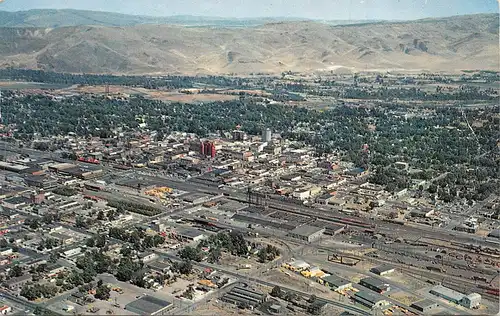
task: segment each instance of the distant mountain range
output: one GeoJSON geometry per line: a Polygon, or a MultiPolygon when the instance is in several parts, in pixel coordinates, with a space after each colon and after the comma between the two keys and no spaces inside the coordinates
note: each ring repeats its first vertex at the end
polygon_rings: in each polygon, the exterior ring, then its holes
{"type": "MultiPolygon", "coordinates": [[[[353,25],[334,25],[313,21],[287,21],[262,24],[267,19],[254,20],[255,25],[247,24],[243,27],[220,27],[224,25],[237,26],[242,20],[214,19],[191,17],[169,17],[170,21],[177,19],[179,25],[149,25],[146,18],[96,12],[64,10],[58,11],[42,10],[39,16],[30,11],[33,24],[40,27],[22,27],[21,23],[29,23],[26,17],[23,22],[11,20],[12,27],[0,27],[0,67],[16,67],[80,73],[153,74],[177,73],[190,74],[244,74],[260,72],[277,74],[288,70],[304,72],[323,71],[361,71],[365,70],[438,71],[454,72],[467,69],[499,70],[499,14],[484,14],[400,22],[361,23],[353,25]],[[73,22],[77,26],[53,27],[68,22],[70,13],[74,13],[73,22]],[[53,19],[46,12],[56,12],[53,19]],[[201,27],[194,24],[198,18],[201,27]],[[217,21],[217,27],[210,27],[217,21]],[[101,23],[106,25],[87,25],[101,23]]],[[[8,25],[5,19],[0,16],[1,23],[8,25]]]]}
{"type": "MultiPolygon", "coordinates": [[[[269,23],[287,21],[301,21],[308,20],[303,18],[283,17],[259,18],[233,18],[211,17],[182,15],[163,17],[129,15],[109,12],[64,9],[60,10],[41,9],[37,10],[20,11],[16,12],[0,11],[0,27],[42,27],[51,28],[67,26],[92,25],[99,26],[132,26],[144,24],[167,24],[187,26],[239,27],[248,27],[261,25],[269,23]]],[[[334,25],[376,22],[375,20],[334,20],[322,22],[334,25]]]]}

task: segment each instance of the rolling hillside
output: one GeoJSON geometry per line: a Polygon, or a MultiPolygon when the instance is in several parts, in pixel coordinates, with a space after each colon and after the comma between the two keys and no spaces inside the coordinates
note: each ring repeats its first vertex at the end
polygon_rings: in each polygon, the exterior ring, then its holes
{"type": "Polygon", "coordinates": [[[51,70],[64,72],[113,73],[181,73],[192,74],[231,73],[244,74],[252,72],[278,73],[289,70],[306,72],[345,69],[355,70],[376,69],[383,71],[388,69],[446,71],[459,71],[465,69],[499,69],[499,14],[484,14],[417,21],[335,26],[317,22],[282,22],[244,28],[187,27],[168,25],[143,25],[112,27],[104,26],[79,26],[52,28],[0,28],[0,67],[19,67],[51,70]]]}

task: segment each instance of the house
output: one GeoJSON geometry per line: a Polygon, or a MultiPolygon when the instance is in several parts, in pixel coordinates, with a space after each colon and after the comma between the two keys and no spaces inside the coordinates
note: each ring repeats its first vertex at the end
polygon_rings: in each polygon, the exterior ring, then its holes
{"type": "Polygon", "coordinates": [[[17,277],[15,277],[8,280],[4,282],[5,286],[9,289],[13,291],[20,289],[28,282],[32,280],[32,276],[28,274],[17,277]]]}
{"type": "Polygon", "coordinates": [[[155,271],[165,273],[169,271],[171,267],[171,265],[165,262],[161,261],[152,261],[148,263],[147,262],[147,267],[155,271]]]}
{"type": "Polygon", "coordinates": [[[0,313],[4,315],[8,314],[8,313],[12,312],[12,307],[7,305],[4,305],[0,307],[0,313]]]}
{"type": "Polygon", "coordinates": [[[288,236],[305,241],[310,242],[317,240],[322,237],[323,233],[325,232],[325,228],[322,228],[314,226],[307,225],[303,225],[297,227],[288,233],[288,236]]]}
{"type": "Polygon", "coordinates": [[[50,264],[52,265],[48,265],[46,268],[47,273],[46,274],[48,278],[51,278],[57,276],[57,275],[65,270],[65,267],[59,264],[50,264]]]}
{"type": "Polygon", "coordinates": [[[144,262],[152,261],[158,257],[157,254],[154,253],[150,251],[146,251],[139,254],[138,255],[139,259],[140,259],[144,262]]]}

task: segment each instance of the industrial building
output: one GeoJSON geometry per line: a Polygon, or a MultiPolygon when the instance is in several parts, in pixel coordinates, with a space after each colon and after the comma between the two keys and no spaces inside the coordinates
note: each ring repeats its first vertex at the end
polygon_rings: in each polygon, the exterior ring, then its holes
{"type": "Polygon", "coordinates": [[[393,266],[386,264],[382,264],[382,265],[371,268],[370,271],[381,276],[387,275],[392,273],[396,270],[395,269],[393,266]]]}
{"type": "Polygon", "coordinates": [[[448,288],[441,285],[437,285],[430,290],[430,293],[434,295],[445,299],[456,304],[459,304],[467,308],[475,308],[479,306],[481,302],[481,295],[477,293],[472,293],[468,295],[458,292],[448,288]]]}
{"type": "Polygon", "coordinates": [[[409,307],[411,307],[425,314],[426,314],[438,307],[438,305],[437,303],[433,301],[428,299],[425,299],[414,303],[409,307]]]}
{"type": "Polygon", "coordinates": [[[359,280],[359,284],[376,292],[381,294],[390,291],[390,285],[379,279],[372,277],[369,277],[359,280]]]}
{"type": "Polygon", "coordinates": [[[206,237],[202,232],[196,229],[186,228],[182,228],[184,229],[178,229],[176,233],[175,233],[177,237],[178,238],[184,241],[198,241],[206,237]]]}
{"type": "Polygon", "coordinates": [[[246,287],[240,286],[236,286],[229,292],[222,297],[223,301],[234,304],[240,306],[244,306],[246,305],[254,308],[260,305],[267,300],[267,295],[252,289],[246,287]]]}
{"type": "Polygon", "coordinates": [[[167,315],[168,310],[174,305],[170,302],[147,295],[146,295],[126,305],[125,309],[131,312],[141,315],[167,315]]]}
{"type": "Polygon", "coordinates": [[[305,241],[310,242],[317,240],[322,237],[323,233],[325,232],[325,228],[321,228],[314,226],[307,225],[304,225],[297,227],[288,233],[288,236],[305,241]]]}
{"type": "Polygon", "coordinates": [[[445,287],[441,285],[437,285],[430,290],[430,293],[434,295],[445,299],[456,304],[459,304],[461,300],[464,296],[465,295],[461,293],[445,287]]]}
{"type": "Polygon", "coordinates": [[[328,287],[330,287],[331,290],[335,291],[339,291],[348,289],[352,287],[352,282],[349,281],[339,277],[332,275],[328,276],[327,276],[322,279],[324,282],[323,284],[328,287]]]}
{"type": "Polygon", "coordinates": [[[354,300],[359,303],[368,307],[369,308],[377,308],[384,307],[390,305],[390,303],[382,296],[372,292],[368,291],[361,290],[354,295],[354,300]]]}
{"type": "Polygon", "coordinates": [[[464,296],[461,301],[460,304],[465,307],[470,309],[479,307],[479,306],[481,303],[481,295],[477,293],[471,293],[471,294],[464,296]]]}

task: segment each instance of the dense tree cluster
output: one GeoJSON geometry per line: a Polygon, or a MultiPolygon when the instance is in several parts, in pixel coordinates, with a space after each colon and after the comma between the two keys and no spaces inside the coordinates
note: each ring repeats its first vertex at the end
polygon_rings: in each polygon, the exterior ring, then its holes
{"type": "Polygon", "coordinates": [[[101,74],[81,74],[59,73],[47,71],[23,69],[6,68],[0,70],[0,79],[17,80],[31,82],[72,85],[76,84],[87,85],[117,85],[137,87],[142,87],[150,89],[159,89],[157,88],[171,89],[193,88],[195,84],[200,84],[218,86],[223,86],[244,87],[247,81],[242,78],[235,78],[220,76],[205,76],[201,77],[175,76],[170,75],[157,77],[137,76],[121,76],[101,74]]]}
{"type": "MultiPolygon", "coordinates": [[[[19,129],[15,137],[29,139],[36,132],[46,135],[65,135],[70,132],[83,136],[93,135],[109,137],[118,127],[125,131],[139,129],[137,117],[143,118],[149,130],[155,130],[164,135],[174,131],[192,132],[202,136],[219,131],[224,132],[233,130],[237,125],[250,134],[259,135],[263,127],[269,127],[278,132],[284,137],[311,145],[317,149],[318,155],[338,151],[344,154],[344,159],[354,162],[357,166],[369,168],[380,174],[373,181],[390,186],[389,190],[397,190],[408,186],[410,178],[403,174],[396,175],[386,167],[397,161],[409,161],[413,167],[423,170],[421,175],[427,177],[452,170],[457,164],[491,175],[482,181],[478,178],[473,190],[477,191],[484,182],[498,178],[499,168],[491,153],[495,153],[499,119],[494,114],[498,108],[419,105],[400,105],[380,101],[377,106],[369,107],[336,106],[320,111],[274,104],[264,104],[245,99],[232,101],[204,103],[196,106],[174,102],[166,106],[164,102],[136,97],[123,101],[94,96],[76,96],[57,101],[42,95],[15,96],[7,91],[1,108],[5,118],[19,129]],[[370,156],[363,155],[360,150],[364,143],[370,146],[370,156]],[[469,127],[475,120],[478,124],[469,127]]],[[[111,201],[110,205],[121,209],[148,215],[156,215],[161,211],[150,205],[111,201]]],[[[484,195],[471,192],[472,196],[479,198],[484,195]]],[[[478,90],[469,89],[461,91],[468,93],[478,90]]],[[[486,192],[490,190],[483,185],[482,191],[486,192]]]]}
{"type": "Polygon", "coordinates": [[[152,216],[160,214],[162,211],[154,206],[141,204],[140,203],[136,203],[125,201],[114,200],[110,200],[109,202],[108,200],[108,206],[118,208],[116,209],[121,209],[147,216],[152,216]]]}
{"type": "Polygon", "coordinates": [[[130,232],[124,229],[115,227],[109,229],[109,236],[123,241],[131,244],[135,250],[139,251],[143,251],[147,249],[157,247],[165,242],[165,237],[158,235],[153,235],[145,234],[144,230],[137,228],[130,232]]]}

